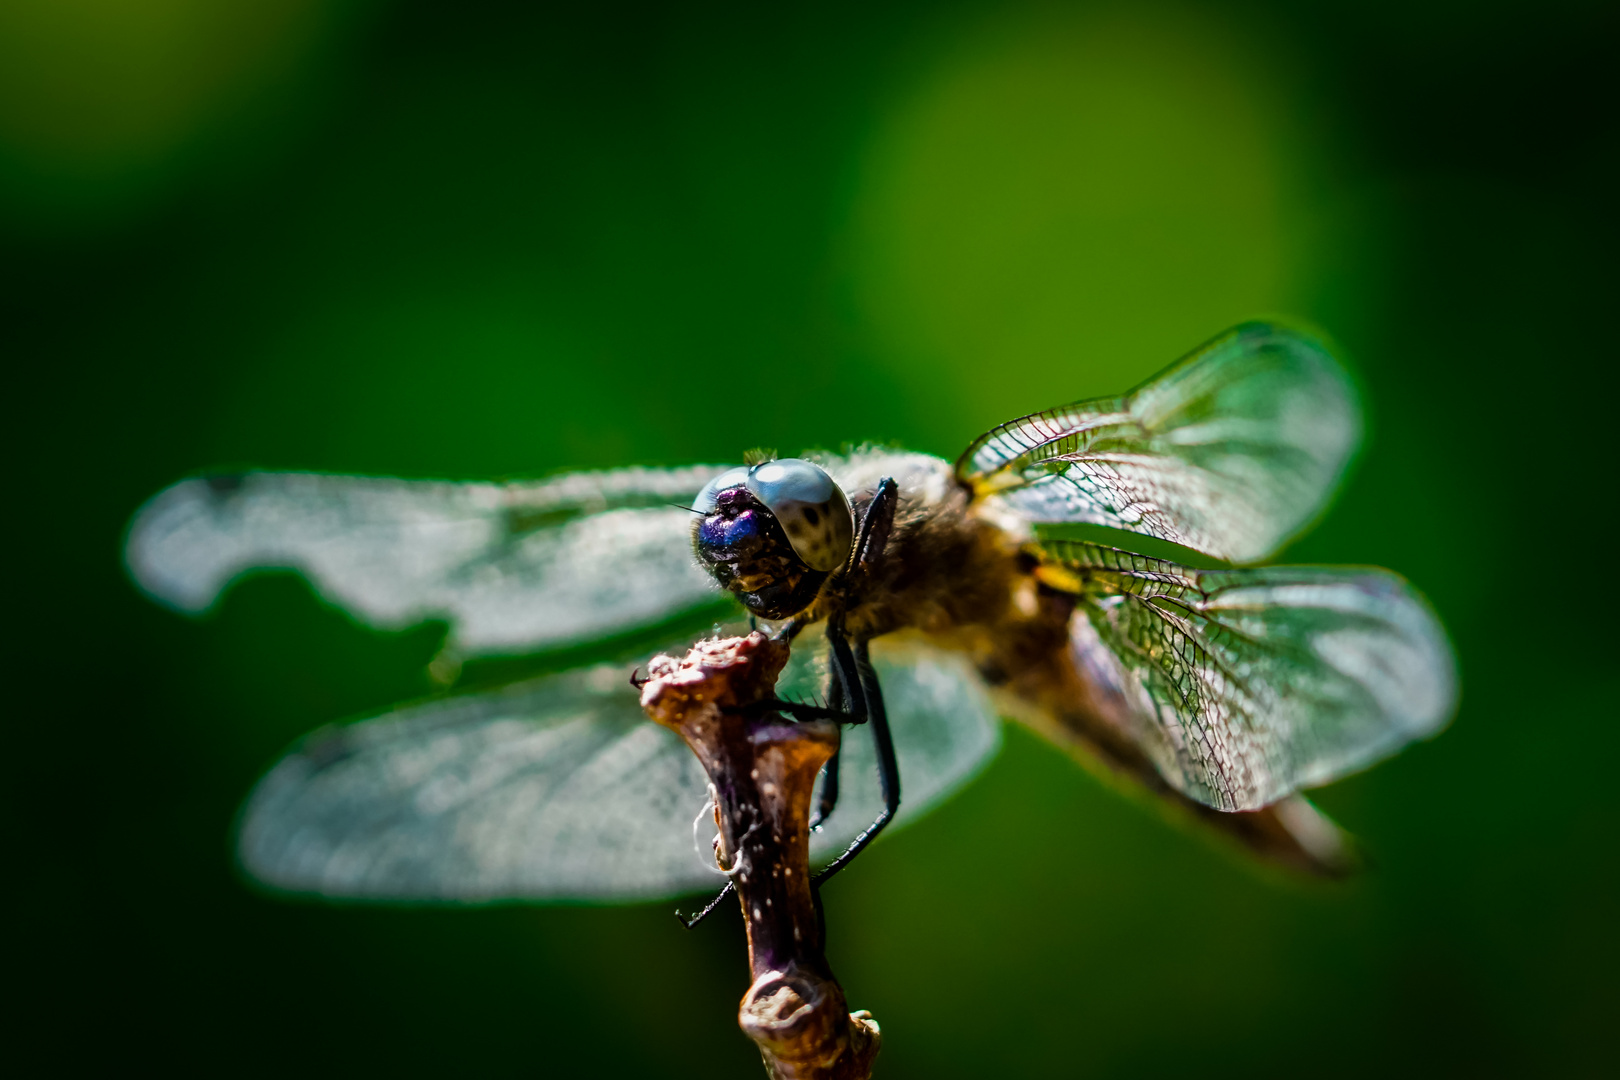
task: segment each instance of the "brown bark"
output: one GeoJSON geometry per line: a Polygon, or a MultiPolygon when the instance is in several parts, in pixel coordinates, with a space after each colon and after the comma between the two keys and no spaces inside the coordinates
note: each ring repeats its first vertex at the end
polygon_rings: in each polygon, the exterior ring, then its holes
{"type": "Polygon", "coordinates": [[[844,994],[825,959],[822,922],[812,886],[808,861],[809,811],[816,774],[839,745],[839,726],[830,719],[793,723],[776,713],[735,711],[773,696],[776,679],[788,657],[789,646],[756,632],[745,637],[701,642],[683,658],[656,657],[641,695],[648,716],[679,733],[701,762],[712,784],[718,830],[717,865],[731,874],[746,923],[753,982],[740,1005],[739,1026],[759,1047],[769,1075],[785,1080],[863,1080],[869,1076],[880,1042],[879,1027],[866,1012],[849,1014],[844,994]]]}

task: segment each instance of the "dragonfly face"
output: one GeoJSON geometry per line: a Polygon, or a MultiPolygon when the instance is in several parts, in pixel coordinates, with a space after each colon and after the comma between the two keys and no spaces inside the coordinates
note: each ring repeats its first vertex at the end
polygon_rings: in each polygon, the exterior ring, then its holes
{"type": "Polygon", "coordinates": [[[785,459],[729,470],[712,480],[695,500],[693,509],[701,515],[693,523],[692,542],[696,556],[722,586],[735,594],[752,614],[771,620],[787,619],[810,606],[829,577],[848,557],[853,535],[853,520],[847,496],[821,467],[801,459],[785,459]]]}

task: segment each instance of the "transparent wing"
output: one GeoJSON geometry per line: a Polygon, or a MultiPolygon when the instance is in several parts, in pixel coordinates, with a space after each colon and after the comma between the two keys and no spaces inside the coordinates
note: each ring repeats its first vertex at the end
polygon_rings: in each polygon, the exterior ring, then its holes
{"type": "Polygon", "coordinates": [[[1055,542],[1044,547],[1051,561],[1037,571],[1044,580],[1081,598],[1071,634],[1080,664],[1113,707],[1110,720],[1142,747],[1168,782],[1189,797],[1222,810],[1251,810],[1370,765],[1415,739],[1433,735],[1449,721],[1458,690],[1453,656],[1443,629],[1420,595],[1396,574],[1373,568],[1294,567],[1201,571],[1092,544],[1055,542]]]}
{"type": "Polygon", "coordinates": [[[137,513],[130,527],[125,558],[135,580],[150,595],[185,612],[207,611],[234,577],[259,566],[302,570],[322,597],[378,628],[402,628],[428,618],[447,618],[457,647],[467,654],[516,653],[551,644],[596,638],[649,623],[720,596],[690,554],[690,513],[668,503],[689,501],[722,466],[701,466],[675,470],[634,469],[567,475],[541,482],[517,484],[453,483],[310,474],[248,473],[237,477],[187,479],[158,494],[137,513]]]}
{"type": "Polygon", "coordinates": [[[694,757],[674,735],[646,720],[621,668],[601,668],[565,673],[483,695],[445,700],[311,735],[259,782],[245,806],[239,836],[239,858],[249,874],[275,889],[350,898],[481,901],[525,897],[638,897],[701,887],[706,882],[692,845],[692,820],[703,804],[707,785],[694,757]]]}
{"type": "MultiPolygon", "coordinates": [[[[707,784],[695,758],[673,734],[646,719],[621,667],[569,671],[487,694],[447,699],[310,735],[260,781],[244,808],[239,835],[240,862],[251,875],[278,890],[350,898],[469,902],[557,898],[637,899],[719,887],[724,880],[704,867],[694,849],[693,824],[706,799],[707,784]]],[[[911,820],[973,773],[997,745],[999,727],[976,676],[963,659],[937,651],[912,650],[875,659],[891,703],[907,800],[899,821],[911,820]]],[[[847,801],[816,844],[817,852],[841,849],[877,810],[875,762],[863,730],[845,728],[847,801]]],[[[799,682],[812,680],[814,658],[794,661],[799,682]]],[[[705,845],[714,829],[708,824],[698,830],[705,845]]]]}
{"type": "Polygon", "coordinates": [[[1310,523],[1326,503],[1361,438],[1360,406],[1344,371],[1319,343],[1288,327],[1249,322],[1212,341],[1129,394],[1048,410],[1002,425],[978,439],[956,463],[957,477],[983,496],[1036,523],[1087,523],[1153,536],[1235,563],[1261,560],[1310,523]]]}

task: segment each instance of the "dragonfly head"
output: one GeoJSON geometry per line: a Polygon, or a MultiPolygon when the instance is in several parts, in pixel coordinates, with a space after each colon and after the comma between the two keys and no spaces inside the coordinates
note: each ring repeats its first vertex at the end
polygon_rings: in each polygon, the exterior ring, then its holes
{"type": "Polygon", "coordinates": [[[700,515],[693,526],[693,549],[703,565],[755,615],[773,620],[791,617],[811,605],[829,575],[846,562],[853,540],[853,516],[847,496],[823,469],[803,459],[781,459],[725,471],[706,486],[692,506],[700,515]]]}

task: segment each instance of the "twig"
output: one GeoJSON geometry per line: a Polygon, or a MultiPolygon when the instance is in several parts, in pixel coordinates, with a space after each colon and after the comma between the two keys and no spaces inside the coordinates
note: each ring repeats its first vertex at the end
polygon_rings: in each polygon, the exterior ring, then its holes
{"type": "Polygon", "coordinates": [[[698,643],[682,660],[660,655],[651,662],[641,701],[650,717],[680,734],[704,767],[713,788],[718,830],[717,865],[731,871],[746,923],[753,981],[739,1009],[739,1027],[758,1044],[769,1075],[780,1080],[867,1080],[881,1040],[878,1026],[866,1012],[848,1013],[845,996],[824,958],[824,929],[812,887],[808,862],[809,810],[816,775],[839,745],[839,725],[825,718],[792,724],[774,713],[741,708],[771,697],[790,648],[757,632],[744,637],[698,643]]]}

